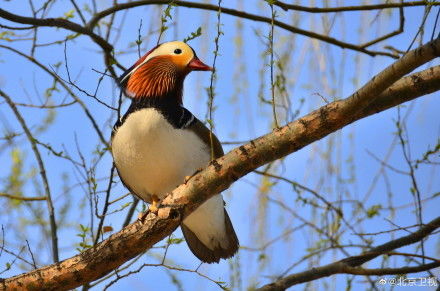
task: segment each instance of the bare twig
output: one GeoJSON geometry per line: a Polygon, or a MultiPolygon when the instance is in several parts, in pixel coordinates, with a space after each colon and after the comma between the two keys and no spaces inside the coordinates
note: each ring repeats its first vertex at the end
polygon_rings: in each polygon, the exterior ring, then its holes
{"type": "MultiPolygon", "coordinates": [[[[290,32],[306,36],[326,42],[340,47],[357,51],[373,56],[380,55],[396,58],[398,57],[396,55],[386,52],[368,50],[360,46],[344,42],[334,38],[311,31],[307,31],[280,21],[275,20],[274,25],[290,32]]],[[[142,0],[140,1],[132,1],[132,2],[115,5],[96,14],[94,16],[89,22],[87,26],[90,29],[96,26],[99,20],[118,11],[129,9],[134,7],[157,4],[168,4],[170,0],[142,0]]],[[[222,7],[222,13],[240,17],[241,18],[271,24],[272,18],[257,15],[233,9],[222,7]]],[[[174,1],[175,4],[182,7],[201,9],[211,11],[217,11],[218,9],[217,5],[184,1],[174,1]]]]}
{"type": "Polygon", "coordinates": [[[8,194],[9,193],[0,193],[0,197],[4,197],[10,199],[18,200],[23,201],[44,201],[48,198],[45,196],[27,197],[20,196],[8,194]]]}
{"type": "Polygon", "coordinates": [[[115,169],[115,165],[113,164],[110,171],[110,176],[106,193],[103,209],[99,223],[96,233],[94,244],[95,245],[98,243],[99,239],[106,215],[108,210],[110,193],[113,185],[114,173],[115,169]]]}
{"type": "Polygon", "coordinates": [[[372,275],[395,274],[418,272],[431,269],[440,266],[440,262],[436,262],[422,266],[391,269],[382,268],[380,269],[371,269],[371,270],[359,268],[358,267],[367,262],[381,255],[396,249],[419,241],[431,233],[436,229],[440,227],[440,216],[425,225],[419,228],[419,230],[411,234],[378,246],[367,252],[359,255],[350,257],[324,266],[312,268],[312,269],[299,273],[289,275],[274,282],[257,289],[259,291],[273,291],[284,290],[294,285],[329,276],[334,274],[343,273],[363,275],[372,275]]]}
{"type": "Polygon", "coordinates": [[[209,96],[207,106],[208,104],[207,120],[209,125],[210,135],[210,146],[211,160],[215,160],[214,143],[214,135],[213,131],[214,127],[213,113],[214,109],[215,88],[215,82],[217,78],[216,65],[217,58],[219,54],[219,43],[220,37],[223,33],[221,30],[221,15],[222,11],[221,0],[218,0],[217,24],[216,25],[217,33],[214,42],[215,46],[213,64],[212,66],[213,70],[210,79],[210,85],[208,90],[209,96]]]}
{"type": "MultiPolygon", "coordinates": [[[[412,1],[392,3],[373,4],[369,5],[351,6],[327,7],[323,8],[315,7],[309,7],[298,5],[292,4],[288,4],[281,1],[275,1],[275,5],[276,5],[285,10],[291,10],[302,11],[312,13],[324,13],[339,12],[356,11],[377,10],[381,10],[391,8],[416,7],[414,6],[426,6],[428,2],[424,1],[412,1]]],[[[436,1],[431,1],[428,5],[436,6],[440,5],[440,2],[436,1]]]]}
{"type": "Polygon", "coordinates": [[[116,79],[116,74],[113,69],[112,65],[115,61],[113,57],[113,46],[110,44],[100,36],[96,34],[90,29],[65,19],[59,18],[46,18],[48,19],[40,18],[26,17],[14,14],[0,8],[0,17],[1,17],[10,21],[23,24],[28,24],[41,27],[55,27],[64,28],[91,37],[94,42],[101,47],[104,53],[104,58],[107,68],[116,79]]]}
{"type": "Polygon", "coordinates": [[[81,10],[77,4],[75,0],[70,0],[70,1],[74,7],[80,18],[83,24],[86,24],[86,20],[81,11],[81,10]]]}
{"type": "Polygon", "coordinates": [[[13,48],[4,45],[0,45],[0,47],[11,51],[25,58],[30,61],[36,65],[55,79],[56,79],[71,97],[80,105],[83,110],[85,114],[92,124],[92,126],[95,130],[102,143],[108,146],[107,140],[104,136],[97,123],[93,115],[87,107],[85,103],[77,96],[75,94],[63,81],[57,74],[35,59],[13,48]]]}
{"type": "Polygon", "coordinates": [[[277,130],[279,127],[277,116],[275,98],[275,93],[274,72],[274,26],[275,22],[276,12],[274,9],[273,4],[268,4],[270,5],[271,13],[271,23],[269,37],[270,62],[270,69],[271,91],[271,97],[272,113],[274,121],[274,126],[277,130]]]}
{"type": "Polygon", "coordinates": [[[372,45],[385,40],[401,33],[404,31],[404,24],[405,22],[404,11],[403,7],[399,7],[399,27],[394,31],[382,36],[370,41],[365,43],[361,45],[361,47],[366,48],[372,45]]]}
{"type": "Polygon", "coordinates": [[[26,240],[27,247],[32,259],[33,268],[36,269],[37,269],[37,267],[34,256],[29,244],[28,240],[26,240]]]}
{"type": "Polygon", "coordinates": [[[0,95],[4,98],[15,115],[27,137],[30,143],[31,147],[33,151],[39,167],[40,171],[40,175],[44,186],[48,208],[50,225],[51,234],[52,242],[52,255],[54,262],[59,262],[58,244],[57,227],[55,216],[55,211],[51,197],[51,193],[44,163],[37,146],[36,142],[25,121],[12,100],[4,91],[0,89],[0,95]]]}

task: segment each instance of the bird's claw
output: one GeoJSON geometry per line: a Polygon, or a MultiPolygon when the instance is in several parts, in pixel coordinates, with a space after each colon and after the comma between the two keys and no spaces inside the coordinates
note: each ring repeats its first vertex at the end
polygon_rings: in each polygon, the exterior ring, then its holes
{"type": "Polygon", "coordinates": [[[138,216],[138,221],[142,223],[144,223],[144,222],[146,218],[149,213],[158,214],[158,212],[160,204],[160,200],[156,195],[152,195],[151,197],[151,201],[152,201],[147,211],[139,213],[138,216]]]}
{"type": "Polygon", "coordinates": [[[160,201],[160,199],[156,196],[158,195],[152,195],[151,198],[152,202],[149,206],[149,212],[151,212],[155,214],[157,214],[159,209],[160,201]]]}
{"type": "Polygon", "coordinates": [[[196,170],[193,174],[189,176],[185,176],[184,180],[184,184],[186,184],[190,179],[203,170],[203,168],[200,168],[196,170]]]}
{"type": "Polygon", "coordinates": [[[156,204],[151,204],[149,207],[149,211],[147,212],[153,212],[151,213],[157,214],[159,208],[158,206],[160,205],[156,204]]]}

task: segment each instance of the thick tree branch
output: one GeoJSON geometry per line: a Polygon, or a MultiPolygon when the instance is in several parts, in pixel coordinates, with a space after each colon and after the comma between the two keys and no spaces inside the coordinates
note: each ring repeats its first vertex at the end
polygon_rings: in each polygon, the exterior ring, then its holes
{"type": "MultiPolygon", "coordinates": [[[[343,48],[358,51],[373,56],[379,55],[388,56],[394,58],[399,57],[394,54],[386,52],[368,50],[364,46],[347,43],[331,37],[311,31],[304,30],[299,28],[277,20],[275,20],[273,24],[287,31],[323,41],[343,48]]],[[[92,19],[89,22],[87,26],[90,30],[94,28],[101,19],[118,11],[129,9],[135,7],[158,4],[163,5],[169,4],[170,0],[142,0],[140,1],[135,1],[114,5],[94,15],[92,19]]],[[[240,18],[270,24],[272,23],[272,18],[253,14],[234,9],[222,7],[221,12],[229,15],[236,16],[240,18]]],[[[181,7],[194,8],[217,12],[219,6],[210,4],[185,1],[173,1],[174,4],[181,7]]]]}
{"type": "MultiPolygon", "coordinates": [[[[34,271],[7,279],[3,282],[3,286],[8,289],[33,287],[40,290],[59,290],[70,289],[100,278],[130,259],[142,253],[174,231],[179,226],[181,220],[211,196],[226,189],[235,181],[258,167],[294,152],[357,120],[440,89],[440,67],[435,67],[401,79],[386,90],[386,84],[401,77],[415,67],[415,63],[420,65],[437,55],[440,40],[436,40],[410,53],[370,81],[384,91],[365,86],[356,94],[346,99],[328,104],[301,118],[233,150],[224,156],[216,160],[186,183],[181,185],[165,198],[157,216],[153,214],[148,215],[144,224],[137,222],[129,225],[106,240],[76,256],[59,263],[44,267],[34,271]],[[412,59],[417,55],[423,60],[417,61],[412,59]],[[350,115],[347,107],[354,111],[350,115]]],[[[424,226],[416,233],[427,235],[438,226],[439,220],[424,226]]],[[[395,240],[389,243],[390,248],[374,249],[375,252],[384,252],[399,247],[395,240]]],[[[354,260],[354,266],[363,262],[363,258],[372,257],[370,252],[354,260]]],[[[404,244],[412,243],[411,240],[399,240],[404,244]]],[[[348,261],[340,264],[352,266],[348,261]]]]}
{"type": "Polygon", "coordinates": [[[361,110],[374,101],[380,93],[382,93],[385,89],[389,87],[403,76],[407,74],[436,57],[440,56],[440,38],[438,38],[418,48],[407,53],[401,58],[371,79],[368,83],[347,98],[342,110],[342,114],[348,117],[361,110]]]}
{"type": "MultiPolygon", "coordinates": [[[[436,66],[428,69],[408,76],[398,81],[379,95],[376,99],[365,108],[359,114],[363,116],[371,115],[405,102],[412,100],[422,92],[423,95],[429,94],[440,90],[440,66],[436,66]]],[[[335,101],[339,103],[344,101],[335,101]]]]}

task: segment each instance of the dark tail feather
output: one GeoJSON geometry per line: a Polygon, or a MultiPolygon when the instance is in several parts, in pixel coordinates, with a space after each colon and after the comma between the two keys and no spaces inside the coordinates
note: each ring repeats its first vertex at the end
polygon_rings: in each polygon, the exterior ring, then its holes
{"type": "Polygon", "coordinates": [[[181,228],[186,241],[189,247],[193,254],[203,262],[208,263],[218,263],[220,259],[224,259],[232,257],[238,250],[239,242],[232,224],[228,214],[225,208],[225,228],[227,236],[228,242],[228,248],[224,249],[220,247],[213,250],[210,249],[202,243],[192,231],[186,226],[182,222],[181,228]]]}

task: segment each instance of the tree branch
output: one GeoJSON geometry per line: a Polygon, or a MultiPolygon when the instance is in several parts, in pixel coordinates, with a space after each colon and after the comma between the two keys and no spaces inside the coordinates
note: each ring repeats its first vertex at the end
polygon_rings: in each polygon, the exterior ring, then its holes
{"type": "Polygon", "coordinates": [[[51,194],[49,183],[46,172],[46,168],[36,143],[35,139],[32,134],[24,119],[14,103],[10,97],[0,89],[0,96],[3,97],[13,112],[22,128],[30,144],[36,160],[38,165],[39,171],[42,181],[44,188],[48,208],[50,229],[52,245],[52,256],[54,262],[59,262],[58,237],[57,234],[57,227],[55,215],[55,211],[52,199],[51,194]]]}
{"type": "Polygon", "coordinates": [[[436,57],[440,56],[440,37],[407,53],[401,58],[371,79],[368,83],[347,98],[341,113],[347,117],[361,110],[374,101],[383,91],[405,75],[436,57]]]}
{"type": "Polygon", "coordinates": [[[356,267],[357,268],[350,267],[346,267],[344,273],[356,275],[374,275],[378,276],[383,275],[396,275],[401,274],[416,273],[426,271],[440,266],[440,262],[435,262],[422,265],[410,267],[394,268],[367,269],[356,267]]]}
{"type": "Polygon", "coordinates": [[[109,145],[107,140],[104,136],[92,114],[83,101],[77,96],[75,94],[66,84],[55,72],[51,70],[36,59],[26,54],[11,47],[0,45],[0,48],[3,48],[13,52],[25,58],[36,65],[52,77],[59,82],[59,83],[66,91],[80,106],[83,110],[85,114],[90,121],[98,136],[100,140],[104,145],[108,147],[109,145]]]}
{"type": "Polygon", "coordinates": [[[55,27],[64,28],[71,31],[86,35],[92,38],[92,40],[102,48],[105,56],[105,63],[107,67],[114,77],[116,75],[111,65],[114,60],[112,54],[113,50],[113,46],[110,44],[100,36],[96,34],[90,29],[82,26],[78,24],[62,18],[48,18],[44,19],[40,18],[26,17],[14,14],[0,8],[0,17],[1,17],[10,21],[23,24],[29,24],[34,26],[38,26],[55,27]]]}
{"type": "Polygon", "coordinates": [[[440,262],[435,262],[421,266],[392,269],[368,269],[356,268],[364,263],[373,259],[392,250],[420,241],[434,231],[435,229],[440,228],[440,217],[439,217],[422,226],[418,230],[411,234],[389,242],[374,248],[372,250],[360,255],[347,258],[324,266],[313,268],[303,272],[290,275],[257,289],[259,291],[279,291],[284,290],[294,285],[310,281],[329,276],[334,274],[343,273],[363,275],[373,275],[396,274],[418,272],[430,269],[435,267],[440,266],[440,262]]]}
{"type": "Polygon", "coordinates": [[[42,196],[28,197],[14,195],[6,193],[1,193],[0,191],[0,197],[4,197],[10,199],[25,201],[43,201],[47,199],[47,197],[46,196],[42,196]]]}
{"type": "Polygon", "coordinates": [[[275,1],[274,5],[278,6],[284,10],[293,10],[306,12],[313,13],[324,13],[337,12],[358,11],[375,10],[379,10],[391,8],[413,7],[420,6],[425,6],[427,5],[436,6],[440,5],[440,2],[435,2],[433,1],[428,3],[424,0],[422,1],[413,1],[405,2],[389,3],[377,4],[354,6],[327,7],[326,8],[314,7],[309,7],[298,5],[292,4],[288,4],[281,1],[275,1]]]}
{"type": "MultiPolygon", "coordinates": [[[[299,28],[277,20],[274,20],[274,25],[287,31],[323,41],[343,48],[358,51],[372,56],[381,55],[395,58],[399,57],[394,54],[386,52],[368,50],[365,47],[344,42],[334,38],[311,31],[304,30],[299,28]]],[[[94,15],[92,19],[88,22],[87,26],[91,31],[102,18],[119,11],[136,7],[156,4],[162,5],[169,4],[170,0],[142,0],[140,1],[135,1],[114,5],[94,15]]],[[[245,19],[271,24],[272,22],[272,18],[253,14],[229,8],[222,7],[222,13],[223,13],[245,19]]],[[[185,1],[173,1],[174,4],[181,7],[194,8],[217,12],[219,6],[210,4],[185,1]]]]}
{"type": "MultiPolygon", "coordinates": [[[[415,68],[415,63],[420,65],[437,55],[440,40],[436,40],[413,51],[372,79],[371,83],[383,90],[370,88],[369,83],[348,99],[334,102],[320,108],[301,118],[233,150],[224,156],[214,161],[206,168],[194,176],[186,183],[181,185],[165,198],[157,216],[151,213],[147,217],[144,224],[137,222],[129,225],[104,241],[76,256],[62,262],[4,280],[3,287],[10,289],[32,287],[36,289],[55,290],[71,289],[104,276],[125,262],[147,250],[174,231],[183,219],[211,196],[226,189],[235,181],[258,167],[294,152],[310,144],[355,121],[440,89],[440,65],[406,77],[398,81],[386,90],[385,86],[415,68]],[[413,60],[417,55],[422,61],[413,60]],[[347,110],[351,108],[352,114],[347,110]]],[[[372,250],[376,252],[385,252],[400,246],[396,243],[408,244],[427,235],[440,225],[440,217],[407,238],[396,240],[372,250]]],[[[338,268],[348,265],[353,266],[373,257],[372,253],[365,253],[352,262],[339,262],[338,268]]],[[[316,272],[315,268],[309,272],[316,272]]]]}
{"type": "Polygon", "coordinates": [[[29,24],[35,26],[58,27],[63,28],[82,34],[89,36],[106,52],[111,52],[113,49],[113,47],[101,37],[93,33],[93,31],[76,23],[70,21],[62,18],[48,18],[44,19],[40,18],[27,17],[14,14],[0,8],[0,17],[1,17],[10,21],[23,24],[29,24]]]}

